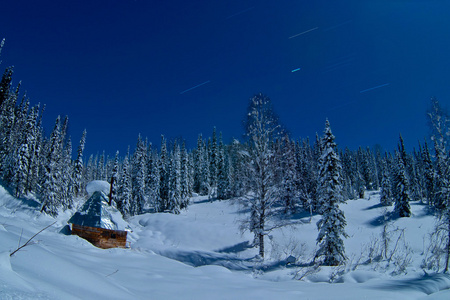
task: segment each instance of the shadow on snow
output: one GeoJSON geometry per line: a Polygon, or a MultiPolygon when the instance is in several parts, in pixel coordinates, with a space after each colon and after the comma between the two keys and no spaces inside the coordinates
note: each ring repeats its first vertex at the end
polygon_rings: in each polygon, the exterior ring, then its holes
{"type": "Polygon", "coordinates": [[[416,290],[424,293],[428,295],[450,288],[450,275],[446,274],[437,273],[433,274],[427,274],[420,277],[414,279],[396,280],[390,281],[385,284],[377,284],[371,288],[377,289],[392,290],[416,290]]]}

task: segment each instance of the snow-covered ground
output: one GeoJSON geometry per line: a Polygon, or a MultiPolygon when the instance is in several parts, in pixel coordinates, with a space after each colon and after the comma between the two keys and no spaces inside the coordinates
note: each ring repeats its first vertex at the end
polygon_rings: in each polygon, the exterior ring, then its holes
{"type": "Polygon", "coordinates": [[[412,202],[413,217],[391,220],[388,228],[391,240],[390,248],[398,247],[389,264],[386,260],[377,261],[376,250],[380,246],[384,208],[378,205],[379,199],[377,193],[368,193],[366,199],[354,200],[342,205],[348,223],[346,230],[350,237],[344,241],[349,263],[344,267],[324,267],[316,269],[308,264],[313,256],[317,234],[316,223],[320,216],[299,215],[293,216],[296,225],[274,230],[267,239],[267,256],[265,262],[259,262],[255,257],[259,250],[249,247],[253,236],[247,232],[240,234],[240,221],[245,215],[245,209],[232,201],[209,201],[204,197],[195,197],[190,208],[179,215],[165,214],[148,214],[134,217],[128,220],[133,231],[129,235],[130,249],[99,249],[77,236],[70,236],[59,233],[74,211],[66,211],[57,218],[56,223],[35,238],[36,243],[26,247],[10,257],[9,253],[25,242],[39,230],[52,223],[56,220],[40,213],[33,207],[33,202],[14,199],[2,186],[0,188],[0,299],[450,299],[450,277],[442,274],[425,274],[421,267],[427,247],[424,237],[433,230],[435,218],[427,213],[427,206],[412,202]],[[285,263],[290,255],[298,260],[292,264],[285,263]]]}

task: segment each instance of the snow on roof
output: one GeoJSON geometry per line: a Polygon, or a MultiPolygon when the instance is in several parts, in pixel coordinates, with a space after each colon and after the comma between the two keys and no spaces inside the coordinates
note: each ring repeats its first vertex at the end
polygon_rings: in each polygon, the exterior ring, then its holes
{"type": "Polygon", "coordinates": [[[69,219],[68,223],[70,223],[85,226],[109,229],[114,230],[119,230],[118,223],[123,223],[116,219],[120,218],[121,220],[120,213],[117,209],[113,207],[108,204],[108,198],[104,192],[100,191],[95,191],[92,195],[84,204],[81,209],[77,212],[69,219]]]}
{"type": "Polygon", "coordinates": [[[98,191],[102,192],[107,195],[110,193],[110,184],[106,181],[99,180],[95,180],[90,182],[89,182],[86,187],[86,190],[89,196],[93,195],[95,193],[94,192],[98,191]]]}

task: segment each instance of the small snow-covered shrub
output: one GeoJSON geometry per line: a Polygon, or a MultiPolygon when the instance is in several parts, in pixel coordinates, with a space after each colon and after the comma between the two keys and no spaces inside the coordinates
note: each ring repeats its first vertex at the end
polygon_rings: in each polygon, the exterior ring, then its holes
{"type": "Polygon", "coordinates": [[[442,222],[438,222],[435,227],[434,231],[428,234],[425,242],[428,244],[425,250],[424,254],[424,258],[421,265],[423,269],[431,270],[437,272],[441,271],[441,268],[445,268],[446,249],[448,242],[448,233],[446,229],[446,225],[442,222]]]}

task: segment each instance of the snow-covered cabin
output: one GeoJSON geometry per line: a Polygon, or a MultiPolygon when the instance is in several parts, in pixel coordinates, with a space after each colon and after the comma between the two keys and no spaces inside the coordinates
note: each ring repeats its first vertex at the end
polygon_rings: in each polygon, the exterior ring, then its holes
{"type": "Polygon", "coordinates": [[[97,247],[106,249],[118,247],[122,248],[126,248],[127,231],[118,229],[118,222],[114,221],[114,217],[122,219],[120,213],[115,207],[109,205],[109,199],[103,191],[95,191],[82,206],[80,210],[75,213],[68,221],[71,225],[71,232],[87,240],[97,247]]]}

